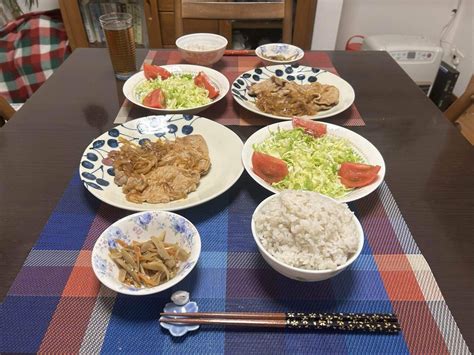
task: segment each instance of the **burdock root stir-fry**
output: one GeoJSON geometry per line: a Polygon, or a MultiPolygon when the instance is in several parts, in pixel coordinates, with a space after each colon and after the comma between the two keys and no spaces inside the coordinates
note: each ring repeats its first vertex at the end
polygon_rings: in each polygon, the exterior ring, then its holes
{"type": "Polygon", "coordinates": [[[141,243],[133,241],[130,245],[119,239],[115,240],[119,247],[110,249],[109,255],[119,268],[119,281],[127,285],[133,286],[138,288],[143,287],[152,287],[157,286],[175,277],[180,263],[185,261],[189,258],[190,253],[186,251],[177,244],[168,243],[164,241],[165,235],[164,230],[159,236],[153,237],[149,240],[141,243]]]}

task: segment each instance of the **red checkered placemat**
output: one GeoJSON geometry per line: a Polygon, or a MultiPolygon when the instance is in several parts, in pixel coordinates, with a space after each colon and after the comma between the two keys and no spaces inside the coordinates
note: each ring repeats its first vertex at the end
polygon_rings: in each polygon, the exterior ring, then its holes
{"type": "MultiPolygon", "coordinates": [[[[259,115],[247,110],[235,102],[230,91],[224,99],[220,101],[201,113],[200,115],[226,125],[246,125],[263,126],[277,122],[270,118],[259,115]]],[[[231,83],[242,73],[259,66],[263,65],[258,57],[254,56],[225,56],[212,67],[226,76],[230,83],[231,83]]],[[[158,65],[175,64],[186,63],[182,60],[178,51],[172,50],[162,50],[158,51],[149,51],[143,63],[152,63],[158,65]]],[[[145,116],[150,115],[150,111],[132,104],[129,100],[125,99],[114,122],[118,124],[123,123],[129,120],[145,116]]],[[[323,52],[307,52],[300,64],[317,67],[338,74],[328,55],[323,52]]],[[[365,123],[354,103],[349,109],[333,117],[337,120],[337,124],[344,126],[364,126],[365,123]]]]}

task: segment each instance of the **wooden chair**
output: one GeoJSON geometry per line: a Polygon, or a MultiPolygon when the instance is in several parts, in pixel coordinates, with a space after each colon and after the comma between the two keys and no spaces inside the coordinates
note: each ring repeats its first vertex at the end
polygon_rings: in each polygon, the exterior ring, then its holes
{"type": "Polygon", "coordinates": [[[13,108],[4,97],[0,96],[0,127],[4,125],[6,121],[7,121],[12,117],[15,112],[13,108]]]}
{"type": "Polygon", "coordinates": [[[468,141],[474,146],[474,74],[470,80],[464,93],[453,103],[452,103],[444,113],[448,120],[455,124],[459,128],[461,132],[468,141]]]}
{"type": "Polygon", "coordinates": [[[448,108],[444,113],[444,114],[451,122],[455,122],[470,105],[474,103],[474,74],[470,80],[464,93],[452,104],[448,108]]]}
{"type": "Polygon", "coordinates": [[[175,0],[175,16],[176,36],[179,37],[183,35],[183,19],[243,20],[273,20],[277,19],[282,20],[282,39],[284,43],[292,43],[292,18],[293,0],[283,0],[279,2],[241,2],[219,1],[175,0]]]}

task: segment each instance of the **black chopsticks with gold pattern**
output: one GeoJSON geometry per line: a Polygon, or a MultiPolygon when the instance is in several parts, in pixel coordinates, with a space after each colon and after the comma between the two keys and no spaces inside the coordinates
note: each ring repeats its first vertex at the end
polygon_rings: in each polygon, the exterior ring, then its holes
{"type": "Polygon", "coordinates": [[[352,331],[386,333],[398,333],[401,329],[397,318],[395,314],[363,313],[303,313],[299,312],[277,313],[247,313],[237,312],[209,313],[197,312],[195,313],[161,313],[160,321],[165,323],[180,324],[204,324],[237,326],[268,327],[296,329],[321,330],[352,331]]]}

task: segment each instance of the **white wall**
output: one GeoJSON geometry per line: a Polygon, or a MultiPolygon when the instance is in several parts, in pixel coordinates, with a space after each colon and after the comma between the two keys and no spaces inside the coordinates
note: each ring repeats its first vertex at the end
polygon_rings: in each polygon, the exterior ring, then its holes
{"type": "Polygon", "coordinates": [[[38,6],[34,5],[30,11],[29,6],[25,5],[25,0],[18,0],[17,2],[24,13],[26,13],[32,11],[45,11],[57,8],[59,8],[58,0],[39,0],[38,2],[38,6]]]}
{"type": "MultiPolygon", "coordinates": [[[[336,49],[344,49],[347,39],[355,34],[369,35],[376,34],[396,34],[423,35],[439,41],[442,27],[450,20],[451,10],[456,7],[458,0],[345,0],[343,5],[336,45],[336,49]]],[[[458,68],[461,73],[454,91],[455,95],[460,95],[464,90],[473,72],[474,61],[473,52],[473,0],[463,0],[464,11],[461,15],[460,22],[454,37],[453,44],[462,51],[465,56],[458,68]]]]}
{"type": "Polygon", "coordinates": [[[342,9],[344,0],[318,0],[313,31],[311,49],[316,50],[333,50],[336,48],[336,44],[342,9]]]}
{"type": "Polygon", "coordinates": [[[454,92],[458,96],[463,93],[471,77],[474,73],[474,9],[473,0],[463,0],[463,11],[460,13],[459,24],[456,30],[451,44],[447,44],[447,47],[455,47],[462,52],[465,58],[461,60],[459,65],[457,68],[460,73],[454,92]]]}

